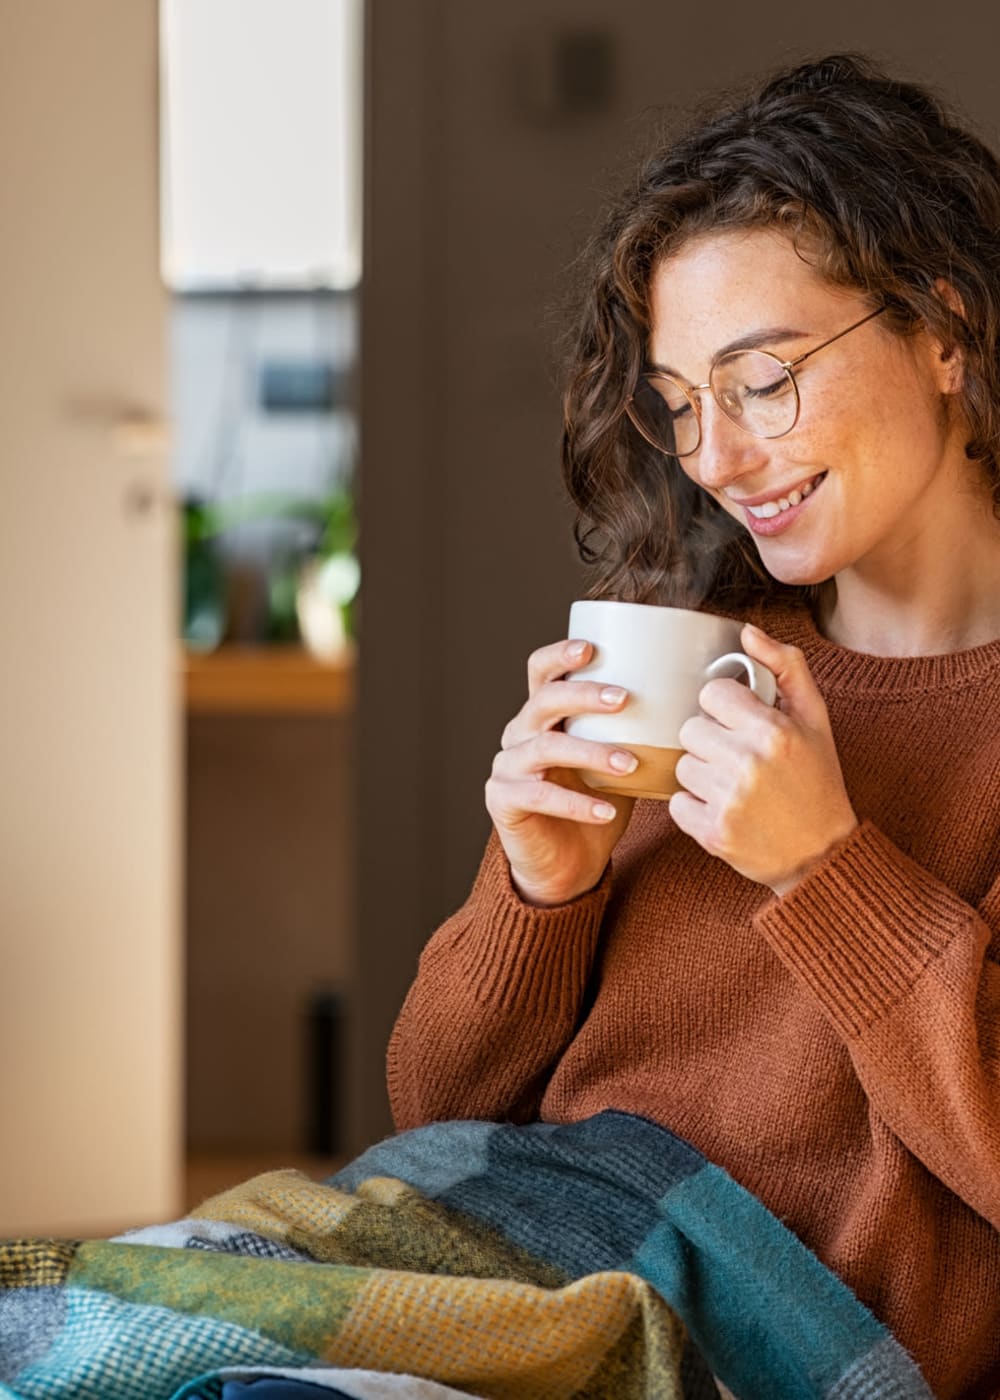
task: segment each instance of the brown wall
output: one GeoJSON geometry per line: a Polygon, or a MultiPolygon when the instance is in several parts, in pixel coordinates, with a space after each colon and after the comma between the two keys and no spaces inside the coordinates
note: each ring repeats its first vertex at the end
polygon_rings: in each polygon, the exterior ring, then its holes
{"type": "Polygon", "coordinates": [[[357,1146],[388,1129],[382,1068],[386,1038],[426,937],[468,889],[487,829],[481,790],[503,725],[521,703],[525,658],[532,647],[562,635],[567,606],[580,585],[557,468],[558,401],[550,371],[551,307],[574,253],[625,153],[641,146],[660,109],[682,108],[722,84],[812,53],[856,46],[892,62],[898,72],[936,83],[962,102],[989,140],[996,140],[1000,110],[989,34],[945,12],[922,15],[913,6],[848,3],[812,9],[720,3],[692,9],[635,0],[512,0],[503,7],[459,0],[369,0],[367,43],[367,151],[362,348],[362,508],[364,583],[359,769],[359,886],[358,983],[354,1000],[353,1135],[357,1146]],[[600,113],[544,118],[529,100],[558,32],[605,30],[616,48],[615,96],[600,113]]]}

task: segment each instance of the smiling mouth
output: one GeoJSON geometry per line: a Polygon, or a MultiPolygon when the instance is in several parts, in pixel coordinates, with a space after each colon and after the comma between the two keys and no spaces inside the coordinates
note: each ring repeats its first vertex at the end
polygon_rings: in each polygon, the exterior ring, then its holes
{"type": "Polygon", "coordinates": [[[744,505],[744,510],[757,519],[772,519],[798,505],[811,494],[827,475],[823,472],[806,482],[801,489],[792,490],[788,495],[759,505],[744,505]]]}

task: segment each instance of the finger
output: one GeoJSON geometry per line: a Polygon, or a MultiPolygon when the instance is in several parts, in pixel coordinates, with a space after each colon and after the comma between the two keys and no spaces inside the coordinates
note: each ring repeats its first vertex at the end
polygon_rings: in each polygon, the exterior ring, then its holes
{"type": "Polygon", "coordinates": [[[535,692],[505,729],[501,742],[502,747],[508,748],[526,741],[541,732],[554,728],[571,715],[615,712],[621,709],[627,700],[627,692],[621,687],[609,686],[599,682],[554,680],[547,683],[535,692]]]}
{"type": "Polygon", "coordinates": [[[773,707],[768,707],[744,684],[733,678],[717,678],[707,682],[702,688],[697,699],[704,714],[718,725],[730,730],[745,730],[759,724],[766,724],[775,712],[773,707]]]}
{"type": "Polygon", "coordinates": [[[592,644],[582,639],[568,639],[535,650],[528,659],[528,689],[530,695],[546,683],[581,667],[592,658],[592,644]]]}
{"type": "Polygon", "coordinates": [[[728,761],[734,753],[734,736],[731,729],[704,714],[700,714],[685,721],[678,732],[678,741],[681,748],[705,761],[728,761]]]}
{"type": "Polygon", "coordinates": [[[741,642],[748,655],[768,667],[775,674],[783,713],[792,715],[808,727],[828,728],[827,710],[821,694],[812,676],[803,652],[799,648],[778,642],[750,623],[742,628],[741,642]]]}
{"type": "Polygon", "coordinates": [[[671,817],[679,829],[702,845],[706,846],[710,820],[708,805],[685,790],[673,794],[669,800],[668,809],[671,817]]]}
{"type": "Polygon", "coordinates": [[[713,771],[712,766],[689,752],[681,755],[675,767],[675,777],[685,791],[704,804],[710,799],[714,786],[712,775],[713,771]]]}
{"type": "Polygon", "coordinates": [[[634,754],[623,748],[575,737],[558,730],[545,732],[516,746],[499,751],[494,760],[492,773],[507,781],[540,776],[555,768],[596,771],[618,776],[634,771],[638,764],[634,754]]]}
{"type": "Polygon", "coordinates": [[[614,803],[594,793],[577,791],[553,782],[540,779],[519,781],[490,781],[487,785],[487,807],[494,822],[510,828],[531,815],[542,815],[594,825],[606,825],[619,814],[614,803]]]}

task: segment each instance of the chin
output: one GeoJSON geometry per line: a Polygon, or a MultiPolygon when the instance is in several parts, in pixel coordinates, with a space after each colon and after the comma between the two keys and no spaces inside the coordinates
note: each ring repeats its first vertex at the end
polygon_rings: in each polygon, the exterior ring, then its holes
{"type": "Polygon", "coordinates": [[[833,575],[830,568],[817,562],[784,558],[769,561],[759,549],[760,561],[770,576],[778,582],[787,586],[804,587],[815,586],[825,582],[833,575]]]}

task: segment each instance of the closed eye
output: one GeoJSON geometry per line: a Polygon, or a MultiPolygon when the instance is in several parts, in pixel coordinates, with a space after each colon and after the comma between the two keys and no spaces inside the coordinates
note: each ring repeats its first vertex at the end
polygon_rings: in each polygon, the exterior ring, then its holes
{"type": "Polygon", "coordinates": [[[775,398],[791,389],[791,383],[787,375],[783,375],[771,383],[761,386],[746,386],[743,391],[743,397],[751,399],[762,399],[775,398]]]}

